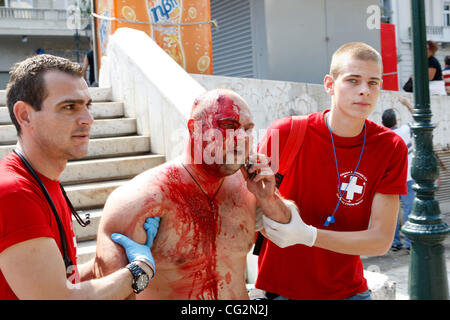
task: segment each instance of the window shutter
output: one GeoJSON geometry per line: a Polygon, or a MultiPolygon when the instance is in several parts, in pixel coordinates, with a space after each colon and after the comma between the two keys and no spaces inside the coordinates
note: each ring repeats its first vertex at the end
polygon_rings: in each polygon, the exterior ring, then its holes
{"type": "Polygon", "coordinates": [[[213,70],[216,75],[253,78],[254,77],[251,14],[250,4],[249,0],[211,0],[211,18],[216,20],[218,24],[218,28],[212,27],[213,70]]]}

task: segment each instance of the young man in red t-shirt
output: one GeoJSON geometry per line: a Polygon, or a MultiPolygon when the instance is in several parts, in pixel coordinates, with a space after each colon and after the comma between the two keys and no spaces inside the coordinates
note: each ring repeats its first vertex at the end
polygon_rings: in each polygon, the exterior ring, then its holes
{"type": "MultiPolygon", "coordinates": [[[[259,256],[259,270],[256,287],[283,298],[298,299],[370,299],[366,280],[363,275],[363,266],[359,255],[382,255],[389,250],[394,234],[399,204],[399,194],[406,194],[407,148],[401,138],[393,132],[366,119],[375,107],[382,85],[382,61],[378,51],[363,43],[350,43],[343,46],[334,53],[329,74],[324,77],[324,88],[331,97],[331,109],[308,115],[306,134],[299,153],[280,186],[280,194],[294,202],[290,224],[279,224],[263,216],[266,237],[272,239],[264,241],[259,256]]],[[[271,153],[271,132],[278,129],[279,139],[279,154],[283,153],[291,126],[291,116],[274,122],[262,142],[261,149],[271,153]]]]}
{"type": "Polygon", "coordinates": [[[75,237],[73,230],[70,207],[64,196],[59,180],[68,160],[85,156],[88,150],[89,134],[93,119],[89,111],[91,100],[87,85],[82,76],[80,66],[66,59],[49,55],[39,55],[17,63],[11,72],[11,78],[7,87],[7,103],[9,112],[18,134],[18,143],[15,151],[0,161],[0,300],[22,299],[124,299],[134,292],[141,291],[148,285],[149,277],[153,276],[154,262],[150,249],[158,227],[158,219],[149,220],[144,226],[148,237],[146,245],[140,245],[119,234],[112,235],[113,240],[123,246],[128,257],[129,265],[102,279],[93,280],[93,260],[77,267],[75,237]],[[46,199],[46,192],[51,200],[46,199]]]}

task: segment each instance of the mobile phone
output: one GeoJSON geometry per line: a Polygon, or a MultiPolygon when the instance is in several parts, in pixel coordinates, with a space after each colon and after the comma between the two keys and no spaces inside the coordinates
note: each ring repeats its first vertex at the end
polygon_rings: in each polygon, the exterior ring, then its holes
{"type": "Polygon", "coordinates": [[[257,172],[255,171],[251,173],[249,173],[249,169],[253,166],[252,165],[249,161],[248,159],[245,165],[245,168],[248,174],[248,177],[251,181],[257,174],[257,172]]]}

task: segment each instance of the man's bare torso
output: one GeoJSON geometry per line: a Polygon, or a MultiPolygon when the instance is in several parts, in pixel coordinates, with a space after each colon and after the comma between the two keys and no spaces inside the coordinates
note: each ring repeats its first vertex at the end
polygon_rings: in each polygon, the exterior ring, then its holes
{"type": "Polygon", "coordinates": [[[248,191],[240,170],[231,176],[226,177],[222,186],[212,202],[202,192],[180,163],[173,163],[164,165],[141,174],[115,193],[110,204],[106,206],[98,237],[96,269],[97,275],[104,275],[126,265],[127,261],[122,249],[109,240],[111,232],[121,232],[139,242],[144,243],[146,236],[142,224],[148,216],[160,216],[161,220],[158,232],[151,250],[155,259],[156,267],[156,275],[145,291],[136,296],[139,299],[248,299],[245,283],[246,256],[254,241],[254,233],[256,201],[253,195],[248,191]]]}

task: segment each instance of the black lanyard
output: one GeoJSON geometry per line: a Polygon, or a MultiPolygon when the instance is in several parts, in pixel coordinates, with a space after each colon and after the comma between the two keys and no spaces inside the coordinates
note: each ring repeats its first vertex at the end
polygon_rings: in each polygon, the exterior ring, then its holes
{"type": "MultiPolygon", "coordinates": [[[[71,260],[68,255],[67,242],[64,229],[58,213],[54,204],[49,194],[44,185],[30,164],[25,158],[19,150],[13,150],[14,153],[19,156],[19,157],[30,173],[34,178],[39,185],[51,208],[55,218],[58,227],[62,249],[63,257],[66,269],[74,263],[71,260]]],[[[68,206],[75,217],[78,223],[83,227],[87,226],[90,222],[89,216],[90,215],[86,214],[86,222],[84,222],[75,210],[68,197],[62,185],[60,183],[60,187],[68,206]]]]}

